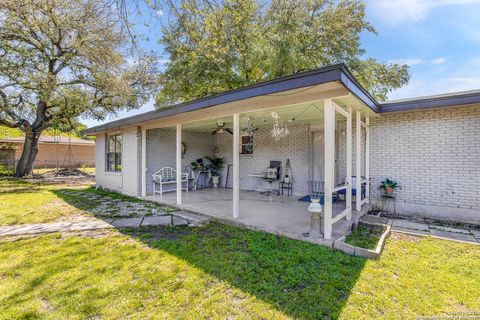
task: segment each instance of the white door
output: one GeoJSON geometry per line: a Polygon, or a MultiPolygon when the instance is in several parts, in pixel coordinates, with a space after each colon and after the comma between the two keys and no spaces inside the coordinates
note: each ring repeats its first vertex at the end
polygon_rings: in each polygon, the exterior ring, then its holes
{"type": "Polygon", "coordinates": [[[324,133],[321,131],[317,132],[313,132],[313,180],[318,181],[324,181],[324,143],[324,133]]]}

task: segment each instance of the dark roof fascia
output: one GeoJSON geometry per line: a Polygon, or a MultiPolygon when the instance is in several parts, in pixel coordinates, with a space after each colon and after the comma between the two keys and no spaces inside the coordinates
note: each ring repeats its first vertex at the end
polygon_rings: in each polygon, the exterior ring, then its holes
{"type": "Polygon", "coordinates": [[[218,105],[264,95],[326,83],[336,81],[340,82],[360,99],[375,111],[378,111],[378,104],[358,83],[353,77],[344,64],[338,64],[311,71],[304,72],[232,90],[190,102],[181,103],[164,109],[151,111],[138,115],[114,121],[87,129],[86,128],[85,133],[90,134],[101,131],[113,129],[117,129],[123,126],[132,125],[173,115],[202,109],[218,105]]]}
{"type": "Polygon", "coordinates": [[[343,66],[342,70],[341,79],[342,84],[354,95],[361,101],[374,111],[377,113],[381,111],[380,106],[373,96],[358,82],[345,65],[341,65],[343,66]]]}
{"type": "Polygon", "coordinates": [[[432,97],[414,99],[405,101],[401,101],[395,102],[396,101],[382,103],[380,111],[381,113],[396,112],[428,109],[433,108],[444,107],[459,106],[475,104],[480,104],[480,92],[474,92],[476,93],[454,94],[450,96],[432,97]]]}

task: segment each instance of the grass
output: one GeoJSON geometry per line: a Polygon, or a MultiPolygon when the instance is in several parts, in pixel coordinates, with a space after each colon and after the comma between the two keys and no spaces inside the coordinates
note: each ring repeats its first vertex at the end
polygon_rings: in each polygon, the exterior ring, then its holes
{"type": "MultiPolygon", "coordinates": [[[[325,247],[251,230],[217,224],[211,224],[200,228],[181,227],[130,229],[76,233],[43,235],[21,238],[0,238],[0,319],[204,319],[415,319],[419,317],[445,317],[452,313],[480,312],[480,246],[429,238],[420,238],[392,233],[379,260],[374,261],[346,255],[325,247]]],[[[7,201],[20,201],[18,207],[28,204],[34,210],[33,198],[22,203],[22,198],[32,194],[55,196],[64,186],[42,186],[16,180],[0,180],[0,216],[5,195],[20,193],[19,197],[7,201]]],[[[42,201],[34,212],[44,206],[42,201]]],[[[50,207],[54,212],[58,202],[50,207]]],[[[81,208],[70,202],[77,211],[81,208]]]]}
{"type": "Polygon", "coordinates": [[[364,224],[359,224],[356,230],[354,230],[351,234],[346,237],[345,242],[351,245],[368,249],[375,249],[379,241],[379,240],[385,229],[384,228],[368,226],[364,224]]]}
{"type": "Polygon", "coordinates": [[[83,319],[89,318],[122,319],[140,319],[161,317],[168,319],[366,319],[414,319],[418,316],[446,315],[448,313],[480,310],[480,247],[435,239],[400,236],[389,239],[383,255],[377,262],[345,255],[327,248],[259,232],[215,224],[202,228],[175,228],[132,230],[123,234],[113,231],[99,235],[48,235],[14,241],[0,242],[0,318],[83,319]]]}
{"type": "Polygon", "coordinates": [[[0,179],[0,225],[24,224],[35,223],[44,223],[56,221],[69,216],[82,214],[82,210],[75,207],[62,200],[56,193],[56,191],[67,187],[66,185],[52,185],[28,182],[23,180],[11,179],[0,179]]]}

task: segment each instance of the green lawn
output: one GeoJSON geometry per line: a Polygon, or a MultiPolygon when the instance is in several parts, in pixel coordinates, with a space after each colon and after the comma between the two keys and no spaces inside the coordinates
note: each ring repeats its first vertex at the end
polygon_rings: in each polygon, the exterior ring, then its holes
{"type": "MultiPolygon", "coordinates": [[[[200,228],[181,227],[115,231],[102,231],[71,234],[55,234],[22,238],[0,238],[0,319],[257,319],[414,319],[418,316],[445,316],[454,312],[480,312],[480,246],[458,243],[430,238],[420,238],[392,233],[379,260],[375,261],[350,256],[324,247],[260,232],[216,224],[211,224],[200,228]]],[[[9,186],[22,190],[23,183],[9,186]]]]}
{"type": "Polygon", "coordinates": [[[69,204],[59,197],[55,191],[66,188],[69,186],[56,184],[57,185],[48,184],[34,183],[21,180],[9,179],[0,179],[0,225],[39,223],[53,222],[66,217],[74,215],[82,215],[83,211],[69,204]]]}

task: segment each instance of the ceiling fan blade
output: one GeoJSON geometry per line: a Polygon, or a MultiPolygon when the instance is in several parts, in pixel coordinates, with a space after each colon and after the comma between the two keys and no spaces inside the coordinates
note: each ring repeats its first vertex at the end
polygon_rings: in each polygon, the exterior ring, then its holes
{"type": "Polygon", "coordinates": [[[231,129],[227,128],[224,129],[224,130],[233,135],[233,131],[231,129]]]}
{"type": "Polygon", "coordinates": [[[218,132],[217,131],[216,129],[210,134],[214,135],[218,132]]]}

